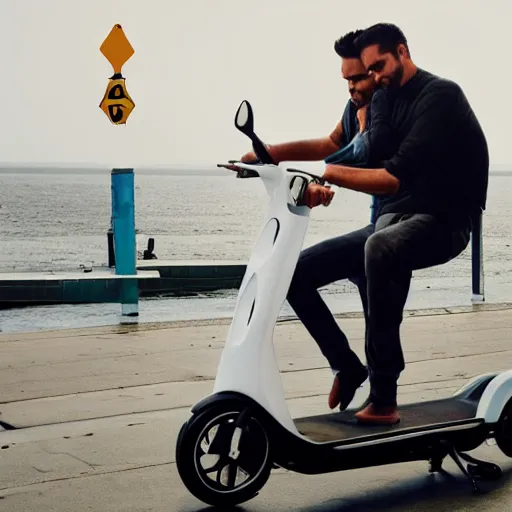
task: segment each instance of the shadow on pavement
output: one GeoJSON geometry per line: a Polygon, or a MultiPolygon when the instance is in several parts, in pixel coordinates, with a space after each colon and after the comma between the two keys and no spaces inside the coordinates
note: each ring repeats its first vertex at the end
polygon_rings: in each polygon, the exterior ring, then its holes
{"type": "Polygon", "coordinates": [[[427,474],[426,476],[397,481],[396,483],[377,490],[349,495],[340,494],[340,499],[336,499],[316,505],[296,509],[296,512],[324,512],[377,511],[406,510],[410,512],[417,510],[425,511],[436,510],[459,510],[461,505],[468,506],[467,511],[483,505],[497,493],[512,481],[512,467],[502,467],[503,475],[500,480],[493,482],[479,482],[481,493],[474,493],[471,484],[465,477],[449,473],[427,474]]]}
{"type": "MultiPolygon", "coordinates": [[[[376,490],[346,494],[340,488],[339,497],[325,502],[300,508],[293,507],[288,510],[296,512],[326,512],[385,511],[433,511],[472,510],[482,506],[488,508],[489,501],[500,497],[500,491],[512,481],[512,467],[506,467],[502,465],[503,475],[500,480],[493,482],[479,482],[481,493],[474,493],[471,484],[465,477],[446,472],[435,474],[429,474],[406,480],[401,479],[395,483],[376,490]]],[[[246,512],[259,510],[252,501],[234,508],[228,509],[232,512],[246,512]]],[[[196,508],[194,512],[214,512],[220,509],[212,507],[196,508]]],[[[276,503],[276,510],[285,511],[276,503]]],[[[505,504],[511,499],[507,497],[505,504]]],[[[266,507],[262,510],[272,510],[266,507]]]]}

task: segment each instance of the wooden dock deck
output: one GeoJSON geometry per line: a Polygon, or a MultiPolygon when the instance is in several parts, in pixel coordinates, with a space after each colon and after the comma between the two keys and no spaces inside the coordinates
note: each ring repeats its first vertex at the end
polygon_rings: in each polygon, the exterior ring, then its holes
{"type": "MultiPolygon", "coordinates": [[[[210,392],[230,320],[209,321],[109,327],[0,335],[0,421],[17,429],[0,432],[0,503],[8,510],[51,512],[98,510],[155,510],[192,511],[205,509],[183,487],[175,468],[174,443],[181,424],[188,417],[190,406],[210,392]]],[[[467,510],[482,506],[491,511],[505,510],[510,502],[512,460],[502,457],[495,447],[483,447],[482,457],[499,462],[507,473],[497,490],[477,499],[455,468],[446,463],[454,478],[429,480],[426,464],[416,463],[323,476],[307,477],[277,470],[260,495],[247,506],[246,511],[274,510],[329,511],[318,504],[349,497],[353,507],[369,510],[368,493],[381,503],[379,510],[467,510]],[[395,508],[397,495],[403,502],[403,508],[395,508]],[[392,499],[387,509],[385,499],[392,499]]],[[[476,374],[512,368],[512,305],[484,306],[410,314],[404,319],[402,338],[407,365],[399,383],[399,403],[447,396],[476,374]]],[[[299,321],[286,321],[275,326],[275,345],[285,393],[293,416],[328,412],[327,397],[332,377],[322,355],[299,321]]],[[[363,355],[363,319],[346,316],[337,318],[357,353],[363,355]]]]}
{"type": "MultiPolygon", "coordinates": [[[[82,270],[59,272],[28,272],[0,273],[0,308],[27,306],[31,305],[105,303],[119,301],[119,283],[113,269],[106,268],[94,268],[89,271],[82,270]]],[[[237,288],[240,284],[246,268],[246,263],[238,261],[223,261],[207,260],[191,261],[139,260],[137,266],[139,293],[140,297],[167,295],[181,296],[224,289],[237,288]]]]}

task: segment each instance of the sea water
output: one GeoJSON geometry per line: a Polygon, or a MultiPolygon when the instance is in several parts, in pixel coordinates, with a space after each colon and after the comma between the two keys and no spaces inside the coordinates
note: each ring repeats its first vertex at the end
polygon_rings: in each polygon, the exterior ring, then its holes
{"type": "MultiPolygon", "coordinates": [[[[82,265],[102,266],[107,264],[107,236],[111,215],[110,174],[108,169],[18,169],[0,169],[0,272],[60,270],[78,269],[82,265]]],[[[155,239],[155,253],[160,260],[238,260],[246,263],[265,216],[268,197],[259,179],[240,180],[228,171],[197,172],[157,170],[135,170],[135,205],[138,249],[141,254],[150,236],[155,239]]],[[[485,283],[488,300],[505,301],[512,299],[512,261],[510,249],[512,242],[512,176],[508,173],[493,173],[490,178],[487,210],[484,217],[484,257],[485,283]]],[[[469,303],[471,292],[471,252],[469,247],[459,257],[445,265],[419,271],[414,274],[408,307],[444,307],[469,303]]],[[[19,308],[0,312],[0,327],[3,331],[99,325],[118,322],[119,304],[19,308]]],[[[340,189],[329,208],[319,207],[313,210],[304,247],[368,224],[370,199],[367,195],[340,189]]],[[[236,296],[236,289],[190,298],[145,299],[141,301],[139,321],[158,321],[231,316],[236,296]]],[[[353,284],[342,281],[326,287],[321,292],[335,312],[360,311],[360,302],[353,284]]],[[[284,303],[283,315],[293,314],[284,303]]]]}

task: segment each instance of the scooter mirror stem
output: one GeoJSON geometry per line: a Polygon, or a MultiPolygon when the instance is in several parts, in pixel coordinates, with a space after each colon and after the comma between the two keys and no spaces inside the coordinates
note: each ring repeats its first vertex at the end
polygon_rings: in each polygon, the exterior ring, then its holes
{"type": "Polygon", "coordinates": [[[263,143],[254,132],[254,118],[251,104],[245,99],[239,106],[235,116],[235,124],[236,128],[250,138],[252,142],[253,149],[257,157],[262,163],[269,164],[274,164],[274,162],[268,151],[263,143]]]}

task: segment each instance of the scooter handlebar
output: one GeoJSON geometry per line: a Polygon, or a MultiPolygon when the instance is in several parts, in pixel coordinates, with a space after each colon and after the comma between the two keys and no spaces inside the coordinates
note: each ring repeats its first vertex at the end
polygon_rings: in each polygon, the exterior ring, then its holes
{"type": "Polygon", "coordinates": [[[237,177],[242,178],[259,177],[270,176],[267,174],[282,171],[277,164],[268,164],[259,162],[257,163],[248,163],[232,160],[230,160],[228,164],[217,164],[217,167],[222,167],[237,172],[237,177]]]}
{"type": "Polygon", "coordinates": [[[247,164],[232,160],[227,164],[217,164],[217,167],[221,168],[225,168],[229,170],[235,171],[237,173],[237,177],[244,178],[259,177],[260,175],[257,170],[256,170],[258,166],[253,164],[247,164]]]}
{"type": "MultiPolygon", "coordinates": [[[[258,168],[272,166],[276,167],[276,164],[264,164],[259,161],[255,162],[247,163],[234,160],[230,160],[228,164],[217,164],[217,167],[224,168],[237,172],[237,177],[242,178],[260,177],[260,173],[258,172],[258,168]]],[[[317,183],[330,188],[335,192],[339,189],[339,186],[328,182],[320,176],[306,171],[294,168],[287,168],[286,171],[308,176],[312,182],[317,183]]]]}

